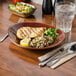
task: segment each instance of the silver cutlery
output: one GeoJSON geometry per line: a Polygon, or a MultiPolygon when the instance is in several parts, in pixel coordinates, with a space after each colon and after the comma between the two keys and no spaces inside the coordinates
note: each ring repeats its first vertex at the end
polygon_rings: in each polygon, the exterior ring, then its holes
{"type": "Polygon", "coordinates": [[[55,64],[56,63],[62,58],[66,56],[71,54],[76,53],[76,44],[74,44],[70,47],[69,47],[66,53],[60,56],[59,56],[53,60],[47,63],[48,68],[49,67],[55,64]]]}
{"type": "Polygon", "coordinates": [[[8,32],[7,34],[0,38],[0,42],[3,42],[8,36],[8,32]]]}
{"type": "MultiPolygon", "coordinates": [[[[0,38],[0,42],[3,42],[8,36],[8,32],[7,34],[0,38]]],[[[22,18],[20,18],[18,22],[18,23],[23,22],[24,22],[24,19],[22,18]]]]}
{"type": "Polygon", "coordinates": [[[39,63],[39,66],[44,66],[45,65],[55,57],[61,53],[65,50],[67,50],[69,46],[69,44],[66,44],[65,46],[59,49],[59,51],[58,51],[51,56],[47,58],[39,63]]]}

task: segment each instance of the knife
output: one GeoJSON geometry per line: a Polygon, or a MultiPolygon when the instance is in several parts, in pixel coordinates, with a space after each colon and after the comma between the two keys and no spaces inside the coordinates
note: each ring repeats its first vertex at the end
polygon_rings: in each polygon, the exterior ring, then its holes
{"type": "Polygon", "coordinates": [[[61,48],[55,53],[51,56],[42,61],[37,65],[42,66],[44,66],[45,65],[55,57],[61,53],[65,50],[67,50],[69,46],[69,44],[65,44],[65,46],[61,48]]]}
{"type": "Polygon", "coordinates": [[[49,68],[50,67],[56,63],[62,58],[66,56],[71,54],[76,53],[76,42],[72,42],[68,45],[70,45],[66,51],[67,52],[57,57],[51,61],[50,61],[46,64],[49,68]]]}

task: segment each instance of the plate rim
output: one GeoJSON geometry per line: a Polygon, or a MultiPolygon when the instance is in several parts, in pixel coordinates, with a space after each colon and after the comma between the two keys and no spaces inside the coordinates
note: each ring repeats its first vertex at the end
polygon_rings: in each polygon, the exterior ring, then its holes
{"type": "Polygon", "coordinates": [[[9,32],[10,28],[11,28],[19,24],[30,23],[34,23],[46,25],[49,27],[55,28],[57,27],[52,26],[49,24],[38,22],[33,22],[35,21],[30,22],[32,21],[28,22],[30,21],[26,22],[23,22],[17,23],[12,26],[11,25],[8,29],[8,35],[10,39],[11,42],[17,46],[25,49],[36,50],[43,50],[55,47],[59,45],[64,41],[65,37],[65,33],[59,29],[58,30],[62,33],[63,37],[62,39],[55,44],[50,45],[46,47],[40,48],[27,47],[22,46],[17,43],[14,41],[12,39],[9,32]]]}

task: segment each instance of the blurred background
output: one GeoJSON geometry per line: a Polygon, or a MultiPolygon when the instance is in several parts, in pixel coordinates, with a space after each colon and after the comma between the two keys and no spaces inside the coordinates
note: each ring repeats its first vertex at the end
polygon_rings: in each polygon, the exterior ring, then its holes
{"type": "MultiPolygon", "coordinates": [[[[43,0],[24,0],[28,2],[30,1],[40,4],[42,4],[43,0]]],[[[12,0],[0,0],[0,3],[6,1],[14,1],[12,0]]],[[[71,1],[76,3],[76,0],[68,0],[66,1],[71,1]]],[[[53,2],[55,1],[53,0],[52,0],[53,2]]],[[[67,0],[63,0],[65,1],[67,0]]]]}
{"type": "MultiPolygon", "coordinates": [[[[39,4],[43,4],[42,3],[43,0],[30,0],[39,4]]],[[[76,3],[76,0],[67,0],[67,1],[71,1],[76,3]]],[[[53,2],[55,1],[53,0],[52,0],[53,2]]],[[[66,0],[65,0],[65,1],[66,1],[66,0]]]]}

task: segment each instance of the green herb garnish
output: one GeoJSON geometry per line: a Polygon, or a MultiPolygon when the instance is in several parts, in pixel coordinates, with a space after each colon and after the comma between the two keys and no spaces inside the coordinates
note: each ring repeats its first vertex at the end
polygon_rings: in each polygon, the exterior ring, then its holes
{"type": "Polygon", "coordinates": [[[57,31],[59,30],[57,28],[53,29],[54,28],[48,28],[45,32],[46,35],[48,36],[52,36],[54,40],[59,34],[57,31]]]}

